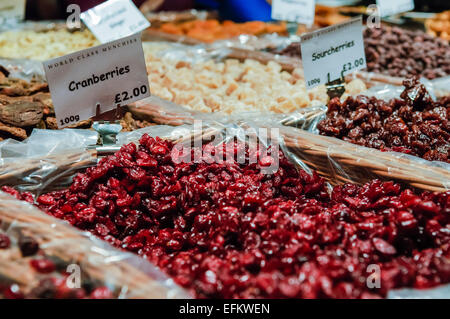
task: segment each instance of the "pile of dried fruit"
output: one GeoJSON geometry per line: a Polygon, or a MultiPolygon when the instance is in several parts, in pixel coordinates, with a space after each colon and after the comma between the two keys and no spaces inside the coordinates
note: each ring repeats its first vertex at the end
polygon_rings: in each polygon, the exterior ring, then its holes
{"type": "MultiPolygon", "coordinates": [[[[368,71],[396,77],[409,77],[417,75],[432,79],[450,75],[450,46],[448,42],[440,39],[435,38],[421,31],[410,31],[398,28],[383,27],[379,28],[366,28],[364,32],[364,40],[368,71]]],[[[282,49],[270,49],[271,52],[292,57],[297,57],[301,58],[301,47],[299,42],[294,42],[282,49]]]]}
{"type": "Polygon", "coordinates": [[[366,28],[364,32],[366,57],[367,61],[367,69],[374,72],[399,77],[421,76],[431,79],[450,75],[450,44],[446,41],[442,39],[436,38],[421,31],[414,31],[406,30],[396,27],[383,27],[381,28],[366,28]]]}
{"type": "MultiPolygon", "coordinates": [[[[16,269],[13,271],[23,271],[24,279],[22,283],[17,283],[10,279],[2,273],[0,277],[0,299],[4,298],[9,299],[38,298],[55,298],[74,299],[91,298],[96,299],[113,298],[113,293],[106,287],[100,286],[87,278],[83,278],[82,288],[69,288],[67,281],[69,274],[66,273],[67,265],[59,259],[45,254],[45,251],[40,248],[39,244],[34,238],[20,234],[15,240],[11,240],[7,234],[0,231],[0,257],[3,261],[14,260],[16,263],[19,258],[21,261],[21,269],[16,269]]],[[[25,194],[22,199],[33,202],[33,198],[25,194]]],[[[15,193],[11,188],[10,192],[15,193]]]]}
{"type": "MultiPolygon", "coordinates": [[[[114,245],[146,257],[168,273],[178,283],[200,298],[368,298],[385,297],[390,289],[402,287],[427,288],[450,282],[450,192],[417,194],[394,183],[375,180],[362,186],[350,184],[336,187],[329,194],[324,180],[316,174],[308,175],[305,171],[296,169],[280,151],[279,168],[274,174],[263,174],[261,169],[271,163],[273,156],[264,156],[255,164],[240,164],[235,161],[218,162],[227,151],[225,144],[214,146],[208,144],[203,146],[203,161],[176,164],[177,152],[171,142],[143,135],[138,146],[134,144],[125,145],[115,155],[102,159],[99,164],[77,175],[69,189],[42,195],[37,198],[37,205],[49,214],[89,231],[114,245]],[[365,281],[373,272],[368,266],[373,264],[380,266],[380,288],[369,288],[365,281]]],[[[228,149],[234,156],[244,149],[247,160],[257,151],[234,141],[228,149]]],[[[26,196],[8,188],[4,189],[19,198],[26,196]]]]}
{"type": "Polygon", "coordinates": [[[393,99],[387,102],[373,97],[361,96],[348,98],[342,103],[337,97],[329,102],[328,107],[327,117],[317,125],[321,135],[333,136],[356,144],[388,151],[392,150],[418,156],[428,160],[434,160],[446,162],[450,162],[450,96],[445,97],[436,102],[433,101],[423,85],[418,82],[417,78],[403,81],[405,88],[401,95],[401,99],[393,99]]]}

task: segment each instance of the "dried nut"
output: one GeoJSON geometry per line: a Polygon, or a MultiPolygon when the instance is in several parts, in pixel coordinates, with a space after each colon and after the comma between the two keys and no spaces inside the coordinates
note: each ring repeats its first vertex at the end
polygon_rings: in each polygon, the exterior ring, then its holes
{"type": "Polygon", "coordinates": [[[27,134],[25,130],[21,128],[17,127],[11,126],[7,124],[0,122],[0,135],[3,131],[3,133],[7,133],[7,135],[11,135],[21,140],[23,140],[27,138],[27,134]]]}

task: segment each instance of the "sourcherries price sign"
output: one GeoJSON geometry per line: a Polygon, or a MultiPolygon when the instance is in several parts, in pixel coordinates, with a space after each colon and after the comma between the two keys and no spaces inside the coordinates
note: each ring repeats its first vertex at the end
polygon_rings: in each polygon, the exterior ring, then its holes
{"type": "Polygon", "coordinates": [[[150,91],[140,33],[115,41],[44,62],[44,67],[52,98],[59,127],[63,127],[81,121],[89,119],[96,115],[98,105],[102,114],[121,105],[131,103],[149,96],[150,91]]]}
{"type": "Polygon", "coordinates": [[[315,15],[315,0],[272,0],[272,8],[271,15],[272,19],[277,20],[295,22],[305,24],[309,26],[313,24],[315,15]]]}
{"type": "Polygon", "coordinates": [[[81,14],[81,18],[87,26],[97,38],[100,42],[104,43],[137,33],[142,31],[150,26],[149,22],[134,4],[131,0],[109,0],[81,14]]]}
{"type": "Polygon", "coordinates": [[[301,38],[301,43],[302,59],[304,70],[306,85],[309,90],[317,85],[329,83],[357,70],[366,68],[366,62],[362,32],[362,17],[358,17],[341,24],[335,25],[305,34],[301,38]]]}

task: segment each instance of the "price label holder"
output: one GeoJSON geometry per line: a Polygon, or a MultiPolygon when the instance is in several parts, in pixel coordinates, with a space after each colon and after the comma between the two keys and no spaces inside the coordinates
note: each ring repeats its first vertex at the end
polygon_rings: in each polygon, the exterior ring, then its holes
{"type": "Polygon", "coordinates": [[[97,156],[100,157],[110,155],[120,150],[121,145],[117,145],[117,135],[122,129],[121,123],[117,121],[113,122],[105,121],[95,121],[93,125],[94,130],[98,132],[98,137],[97,144],[88,146],[88,149],[95,149],[97,152],[97,156]]]}
{"type": "Polygon", "coordinates": [[[307,90],[316,86],[329,83],[355,71],[366,68],[366,61],[364,47],[362,17],[360,16],[346,22],[317,30],[301,36],[302,63],[303,63],[306,84],[307,90]]]}
{"type": "Polygon", "coordinates": [[[110,0],[82,13],[81,18],[86,25],[97,38],[100,42],[105,43],[119,39],[142,31],[150,26],[149,22],[134,4],[131,0],[110,0]]]}
{"type": "Polygon", "coordinates": [[[80,51],[61,57],[44,62],[44,67],[54,106],[58,125],[61,128],[99,115],[119,107],[151,96],[149,86],[140,34],[135,34],[130,36],[95,47],[80,51]]]}
{"type": "Polygon", "coordinates": [[[412,11],[414,8],[414,1],[412,0],[378,0],[376,1],[378,8],[381,17],[390,16],[408,11],[412,11]]]}
{"type": "Polygon", "coordinates": [[[277,20],[300,23],[305,25],[310,26],[314,23],[315,11],[315,0],[272,0],[272,8],[271,15],[272,19],[277,20]]]}
{"type": "Polygon", "coordinates": [[[6,20],[24,20],[25,16],[25,14],[26,0],[0,0],[0,23],[2,23],[6,20]]]}

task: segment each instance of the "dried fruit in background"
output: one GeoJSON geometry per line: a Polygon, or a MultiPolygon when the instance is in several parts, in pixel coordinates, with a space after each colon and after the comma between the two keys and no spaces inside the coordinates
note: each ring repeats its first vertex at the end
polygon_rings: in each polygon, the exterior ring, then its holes
{"type": "MultiPolygon", "coordinates": [[[[9,73],[6,69],[0,66],[0,141],[7,138],[12,138],[18,140],[24,140],[29,136],[34,128],[45,129],[58,129],[58,126],[53,105],[47,83],[21,80],[8,77],[9,73]]],[[[144,121],[134,119],[130,112],[122,121],[125,131],[129,131],[148,126],[154,124],[144,121]]],[[[93,120],[85,120],[69,126],[67,128],[80,128],[87,129],[91,128],[93,120]]]]}

